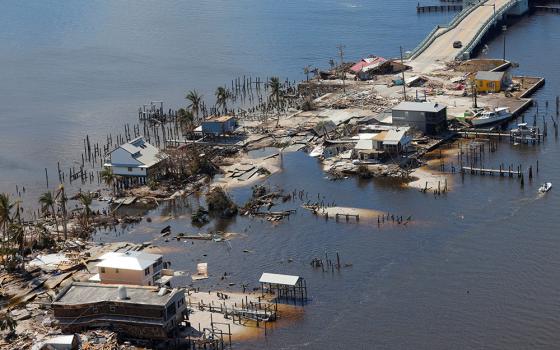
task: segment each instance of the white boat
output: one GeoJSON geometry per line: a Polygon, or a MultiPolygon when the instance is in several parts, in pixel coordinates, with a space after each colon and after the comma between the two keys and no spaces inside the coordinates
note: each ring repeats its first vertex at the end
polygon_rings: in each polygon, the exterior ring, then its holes
{"type": "Polygon", "coordinates": [[[552,183],[548,182],[546,183],[545,183],[539,188],[539,192],[543,193],[547,192],[551,189],[552,185],[552,183]]]}
{"type": "Polygon", "coordinates": [[[476,127],[503,121],[508,119],[512,116],[507,107],[500,107],[490,111],[484,111],[480,114],[471,119],[471,123],[476,127]]]}

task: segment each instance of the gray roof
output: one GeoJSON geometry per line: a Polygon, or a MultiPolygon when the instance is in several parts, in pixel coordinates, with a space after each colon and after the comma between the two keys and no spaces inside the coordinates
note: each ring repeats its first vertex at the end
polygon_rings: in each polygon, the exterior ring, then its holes
{"type": "Polygon", "coordinates": [[[476,79],[479,80],[496,81],[500,81],[504,78],[505,72],[500,72],[482,71],[478,71],[476,75],[476,79]]]}
{"type": "Polygon", "coordinates": [[[174,295],[183,290],[177,290],[166,293],[162,296],[158,295],[158,287],[136,286],[127,285],[125,286],[128,299],[123,300],[119,299],[118,285],[77,282],[73,282],[70,286],[64,289],[55,299],[53,304],[60,305],[79,305],[111,301],[125,303],[164,306],[171,300],[174,295]]]}
{"type": "Polygon", "coordinates": [[[297,284],[301,277],[292,275],[288,275],[271,273],[263,273],[259,281],[260,283],[264,283],[284,285],[294,286],[297,284]]]}
{"type": "Polygon", "coordinates": [[[442,104],[435,103],[429,102],[401,102],[400,104],[394,107],[393,106],[393,110],[402,111],[407,111],[428,112],[432,112],[436,113],[446,108],[446,106],[442,104]]]}

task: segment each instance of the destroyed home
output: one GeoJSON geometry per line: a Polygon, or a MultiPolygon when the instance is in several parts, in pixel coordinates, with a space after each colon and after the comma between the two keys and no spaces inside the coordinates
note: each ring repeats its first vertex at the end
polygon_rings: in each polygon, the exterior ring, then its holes
{"type": "Polygon", "coordinates": [[[436,135],[446,131],[447,129],[447,107],[441,104],[430,102],[409,102],[405,101],[392,108],[392,121],[395,126],[408,126],[422,132],[427,135],[436,135]]]}
{"type": "Polygon", "coordinates": [[[376,75],[380,75],[396,73],[401,72],[407,69],[407,66],[398,62],[392,60],[388,60],[382,57],[372,56],[361,60],[355,64],[350,68],[350,71],[355,74],[356,78],[360,80],[369,80],[373,79],[376,75]]]}
{"type": "Polygon", "coordinates": [[[110,252],[105,254],[100,257],[101,262],[96,265],[98,269],[98,273],[91,278],[90,281],[105,284],[119,284],[136,285],[151,286],[160,284],[164,265],[162,255],[145,253],[141,251],[128,251],[126,252],[110,252]]]}
{"type": "Polygon", "coordinates": [[[401,127],[399,128],[386,128],[377,133],[367,133],[359,135],[359,139],[354,148],[354,157],[363,161],[374,160],[383,160],[389,156],[396,156],[406,152],[412,140],[408,134],[410,127],[401,127]]]}
{"type": "Polygon", "coordinates": [[[499,92],[503,90],[510,84],[509,79],[506,72],[479,71],[476,75],[475,79],[477,91],[482,93],[495,92],[499,92]]]}
{"type": "Polygon", "coordinates": [[[157,166],[162,159],[159,149],[150,144],[143,137],[139,137],[120,146],[108,154],[109,158],[103,167],[109,167],[115,175],[126,177],[133,177],[144,180],[155,173],[157,166]]]}
{"type": "Polygon", "coordinates": [[[79,332],[87,329],[104,328],[110,328],[129,337],[149,339],[164,339],[174,335],[182,323],[186,322],[187,316],[184,289],[169,290],[165,288],[158,289],[157,287],[108,285],[93,283],[74,282],[62,290],[56,297],[52,304],[54,316],[63,332],[79,332]]]}
{"type": "Polygon", "coordinates": [[[224,136],[233,133],[237,127],[237,121],[236,117],[232,116],[224,115],[226,116],[214,116],[210,117],[202,122],[200,130],[203,135],[218,136],[224,136]]]}

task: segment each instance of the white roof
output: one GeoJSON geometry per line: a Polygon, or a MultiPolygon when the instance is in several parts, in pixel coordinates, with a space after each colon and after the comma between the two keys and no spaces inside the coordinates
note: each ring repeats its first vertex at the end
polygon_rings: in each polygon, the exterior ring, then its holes
{"type": "Polygon", "coordinates": [[[148,253],[136,251],[130,251],[126,252],[110,252],[103,255],[98,259],[103,260],[95,266],[99,267],[116,268],[124,270],[144,270],[153,264],[159,259],[162,258],[162,255],[148,253]]]}
{"type": "Polygon", "coordinates": [[[160,161],[160,157],[158,159],[159,149],[149,143],[145,141],[143,137],[139,137],[118,147],[130,153],[132,157],[141,163],[143,165],[140,167],[146,167],[148,168],[156,164],[160,161]]]}
{"type": "Polygon", "coordinates": [[[269,273],[263,273],[259,281],[260,283],[264,283],[277,284],[295,286],[301,277],[298,276],[288,275],[269,273]]]}
{"type": "Polygon", "coordinates": [[[373,139],[371,138],[369,139],[360,139],[357,143],[355,147],[355,149],[360,150],[373,150],[374,148],[373,139]]]}

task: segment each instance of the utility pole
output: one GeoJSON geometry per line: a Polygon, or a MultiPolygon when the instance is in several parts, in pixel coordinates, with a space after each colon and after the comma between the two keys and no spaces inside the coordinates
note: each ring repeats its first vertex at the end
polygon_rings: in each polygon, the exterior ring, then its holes
{"type": "Polygon", "coordinates": [[[342,72],[343,91],[344,93],[345,91],[345,73],[343,65],[344,63],[343,59],[344,55],[344,51],[345,45],[339,44],[337,47],[339,51],[340,61],[340,65],[342,72]]]}
{"type": "MultiPolygon", "coordinates": [[[[406,69],[402,68],[402,76],[403,88],[403,92],[404,100],[407,101],[406,89],[405,76],[404,72],[405,70],[406,69]]],[[[401,63],[402,67],[404,67],[403,58],[403,49],[401,45],[400,49],[400,53],[401,63]]]]}

